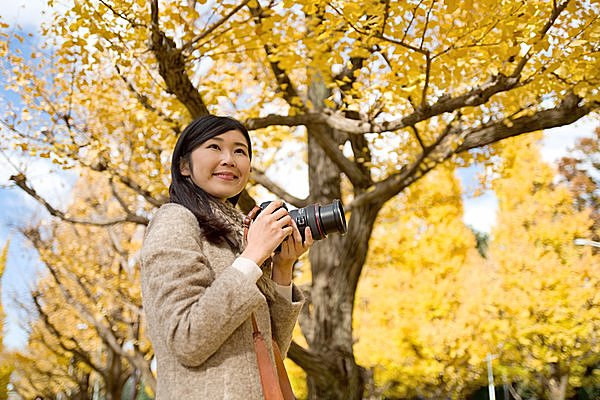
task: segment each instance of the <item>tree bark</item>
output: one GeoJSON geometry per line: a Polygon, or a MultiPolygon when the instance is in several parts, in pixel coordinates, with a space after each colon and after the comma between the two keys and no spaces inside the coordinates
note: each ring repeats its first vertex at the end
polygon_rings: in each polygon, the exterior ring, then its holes
{"type": "MultiPolygon", "coordinates": [[[[301,325],[312,327],[312,332],[304,332],[309,346],[308,353],[304,353],[299,349],[289,351],[290,358],[304,368],[308,376],[309,399],[342,399],[357,400],[362,399],[365,386],[366,371],[356,363],[353,352],[353,340],[352,319],[355,295],[358,279],[368,251],[368,242],[379,207],[361,207],[353,210],[348,223],[348,233],[345,237],[334,233],[325,240],[316,242],[309,255],[312,270],[311,305],[310,311],[300,318],[310,318],[309,323],[301,325]]],[[[325,153],[313,135],[325,135],[341,144],[342,138],[336,138],[335,131],[323,124],[310,126],[308,132],[308,145],[310,201],[325,205],[337,198],[341,198],[341,177],[339,168],[325,153]]]]}

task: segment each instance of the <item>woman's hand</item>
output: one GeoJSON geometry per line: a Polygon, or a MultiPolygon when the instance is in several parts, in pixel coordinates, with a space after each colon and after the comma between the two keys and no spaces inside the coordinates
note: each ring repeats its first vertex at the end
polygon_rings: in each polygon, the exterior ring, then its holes
{"type": "Polygon", "coordinates": [[[282,207],[283,203],[280,201],[273,201],[263,210],[250,225],[247,236],[247,245],[241,256],[251,259],[259,266],[272,255],[273,251],[289,236],[293,235],[293,230],[292,226],[293,222],[286,209],[282,207]]]}
{"type": "Polygon", "coordinates": [[[281,248],[281,252],[277,254],[273,257],[273,272],[272,279],[277,283],[281,285],[287,286],[291,284],[293,266],[296,260],[310,248],[314,242],[311,231],[309,227],[305,227],[305,240],[303,244],[302,237],[295,222],[292,218],[293,233],[283,241],[281,248]]]}

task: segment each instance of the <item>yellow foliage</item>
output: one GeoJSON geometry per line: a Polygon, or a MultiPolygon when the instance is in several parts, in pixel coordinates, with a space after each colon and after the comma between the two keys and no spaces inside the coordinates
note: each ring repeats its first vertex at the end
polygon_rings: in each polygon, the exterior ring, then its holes
{"type": "Polygon", "coordinates": [[[569,392],[584,384],[587,374],[585,369],[599,361],[600,303],[597,293],[600,286],[600,258],[588,248],[575,247],[574,238],[589,236],[592,223],[588,210],[577,212],[572,195],[565,187],[553,183],[554,171],[541,161],[534,137],[512,139],[505,143],[501,162],[498,168],[499,177],[492,183],[499,200],[498,226],[494,229],[490,252],[497,267],[500,290],[493,298],[505,327],[494,334],[500,339],[498,369],[514,380],[521,381],[541,395],[550,389],[543,382],[558,382],[563,375],[569,379],[569,392]]]}

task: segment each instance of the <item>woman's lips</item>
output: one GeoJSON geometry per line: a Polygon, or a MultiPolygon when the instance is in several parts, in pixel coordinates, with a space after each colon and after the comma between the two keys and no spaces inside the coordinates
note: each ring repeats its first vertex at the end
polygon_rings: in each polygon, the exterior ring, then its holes
{"type": "Polygon", "coordinates": [[[215,173],[214,176],[223,180],[230,181],[234,181],[232,180],[236,179],[235,175],[234,175],[230,173],[215,173]]]}

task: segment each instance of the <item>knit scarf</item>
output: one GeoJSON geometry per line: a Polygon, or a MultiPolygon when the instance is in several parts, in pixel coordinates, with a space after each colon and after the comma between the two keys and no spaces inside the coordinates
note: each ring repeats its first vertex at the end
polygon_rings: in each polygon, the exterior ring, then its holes
{"type": "MultiPolygon", "coordinates": [[[[237,257],[241,254],[247,245],[244,234],[243,222],[245,215],[228,202],[212,201],[210,203],[212,211],[216,217],[226,222],[232,229],[231,233],[227,234],[225,239],[237,257]]],[[[272,259],[268,258],[260,267],[263,273],[257,282],[257,286],[270,303],[275,299],[275,288],[274,283],[271,278],[272,270],[272,259]]]]}

